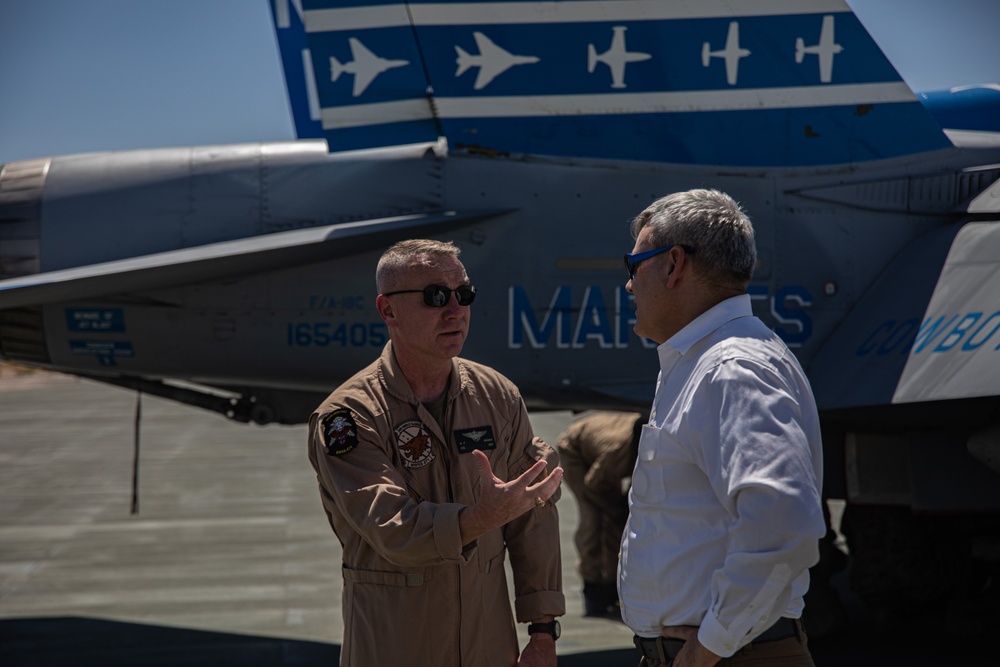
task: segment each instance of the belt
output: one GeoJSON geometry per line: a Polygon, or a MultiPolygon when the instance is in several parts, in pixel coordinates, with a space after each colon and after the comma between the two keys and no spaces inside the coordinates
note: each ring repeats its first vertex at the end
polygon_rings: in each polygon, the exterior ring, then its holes
{"type": "Polygon", "coordinates": [[[633,640],[634,644],[642,656],[648,659],[656,661],[654,664],[672,661],[676,656],[684,645],[685,641],[680,639],[663,637],[649,638],[634,636],[633,640]]]}
{"type": "MultiPolygon", "coordinates": [[[[635,636],[633,640],[636,647],[643,656],[650,659],[670,661],[674,659],[684,644],[684,640],[664,637],[647,638],[635,636]]],[[[776,623],[755,638],[752,643],[756,644],[764,642],[775,641],[797,636],[801,631],[801,621],[797,619],[780,618],[776,623]]]]}
{"type": "Polygon", "coordinates": [[[773,625],[754,639],[753,643],[779,640],[797,636],[802,632],[800,619],[792,619],[782,617],[773,625]]]}

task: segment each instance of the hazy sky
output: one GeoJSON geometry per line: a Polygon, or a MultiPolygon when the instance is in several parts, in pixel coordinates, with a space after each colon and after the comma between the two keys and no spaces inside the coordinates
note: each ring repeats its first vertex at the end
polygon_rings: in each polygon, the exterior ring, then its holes
{"type": "MultiPolygon", "coordinates": [[[[294,139],[268,0],[0,0],[0,162],[88,151],[294,139]]],[[[1000,82],[1000,0],[847,0],[908,84],[917,92],[968,84],[1000,82]]]]}

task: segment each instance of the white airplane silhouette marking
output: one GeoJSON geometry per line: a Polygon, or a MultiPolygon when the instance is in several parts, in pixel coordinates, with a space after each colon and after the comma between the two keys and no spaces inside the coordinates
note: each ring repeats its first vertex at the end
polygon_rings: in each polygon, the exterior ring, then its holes
{"type": "Polygon", "coordinates": [[[353,97],[359,97],[376,77],[383,72],[389,69],[408,65],[410,61],[402,60],[390,60],[379,57],[363,45],[358,39],[351,37],[349,40],[353,61],[342,64],[334,57],[330,57],[331,73],[331,81],[337,81],[341,74],[346,73],[354,74],[353,97]]]}
{"type": "Polygon", "coordinates": [[[735,85],[737,81],[739,59],[751,55],[749,50],[739,47],[739,27],[738,22],[734,21],[729,24],[728,34],[724,50],[718,51],[710,51],[710,43],[704,41],[702,51],[702,61],[704,67],[708,67],[713,56],[725,59],[727,81],[729,85],[735,85]]]}
{"type": "Polygon", "coordinates": [[[456,45],[455,49],[458,56],[456,60],[458,67],[455,76],[458,77],[471,67],[480,67],[474,86],[475,91],[485,87],[496,77],[515,65],[538,63],[540,58],[533,56],[514,55],[495,44],[481,32],[473,33],[479,51],[479,55],[471,55],[456,45]]]}
{"type": "Polygon", "coordinates": [[[815,54],[819,57],[820,79],[822,83],[829,83],[832,78],[833,56],[842,52],[844,47],[834,42],[834,17],[826,14],[823,18],[819,43],[812,46],[805,46],[803,38],[796,38],[796,44],[795,63],[802,64],[805,54],[815,54]]]}
{"type": "Polygon", "coordinates": [[[625,88],[624,79],[625,65],[630,62],[638,62],[651,58],[651,54],[636,52],[626,52],[624,32],[628,29],[624,26],[614,26],[611,46],[607,51],[598,55],[593,44],[588,44],[588,72],[593,73],[599,61],[609,66],[612,74],[612,88],[625,88]]]}

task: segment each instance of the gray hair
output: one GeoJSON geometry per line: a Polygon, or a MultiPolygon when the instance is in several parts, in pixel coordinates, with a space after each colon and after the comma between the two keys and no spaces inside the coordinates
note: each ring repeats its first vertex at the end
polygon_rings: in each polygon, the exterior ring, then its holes
{"type": "Polygon", "coordinates": [[[384,252],[378,263],[376,271],[376,283],[377,289],[380,294],[397,288],[402,275],[409,269],[419,266],[431,266],[435,264],[434,259],[448,257],[457,259],[462,250],[453,243],[426,239],[411,239],[396,243],[384,252]]]}
{"type": "Polygon", "coordinates": [[[632,220],[631,227],[634,238],[647,224],[651,229],[649,240],[654,248],[682,244],[696,250],[688,258],[709,281],[727,285],[738,281],[745,290],[753,274],[757,262],[753,228],[749,218],[737,202],[728,195],[718,190],[696,189],[669,195],[657,200],[632,220]]]}

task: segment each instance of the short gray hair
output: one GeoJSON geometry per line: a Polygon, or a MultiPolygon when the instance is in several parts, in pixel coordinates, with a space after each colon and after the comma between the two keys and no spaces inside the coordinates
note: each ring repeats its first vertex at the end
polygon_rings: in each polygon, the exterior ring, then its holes
{"type": "Polygon", "coordinates": [[[417,266],[434,264],[433,258],[451,257],[457,259],[461,252],[460,248],[453,243],[426,239],[411,239],[396,243],[384,252],[378,263],[376,271],[376,284],[379,294],[398,288],[398,282],[403,274],[409,269],[417,266]]]}
{"type": "Polygon", "coordinates": [[[669,195],[657,200],[632,220],[631,227],[634,238],[646,225],[651,228],[649,240],[654,248],[675,245],[685,245],[695,249],[689,260],[710,280],[727,284],[737,281],[745,289],[752,277],[757,262],[753,228],[750,219],[734,199],[721,191],[708,189],[696,189],[669,195]]]}

